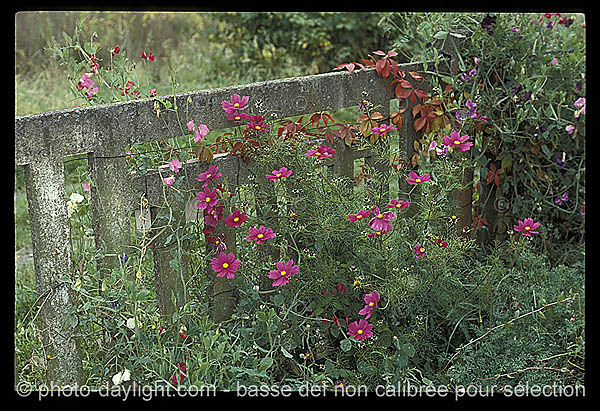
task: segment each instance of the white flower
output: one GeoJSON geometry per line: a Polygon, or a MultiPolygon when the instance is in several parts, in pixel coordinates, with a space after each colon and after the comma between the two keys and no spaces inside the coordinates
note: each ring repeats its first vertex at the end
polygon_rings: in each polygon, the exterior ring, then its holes
{"type": "Polygon", "coordinates": [[[119,385],[121,383],[122,379],[122,372],[119,372],[113,376],[112,379],[114,385],[119,385]]]}
{"type": "Polygon", "coordinates": [[[119,372],[112,377],[112,380],[114,385],[118,385],[122,382],[131,380],[130,379],[130,371],[126,368],[123,372],[119,372]]]}
{"type": "Polygon", "coordinates": [[[77,193],[72,193],[70,197],[70,200],[74,203],[81,203],[84,199],[85,198],[81,195],[77,193]]]}
{"type": "Polygon", "coordinates": [[[131,318],[127,320],[126,325],[128,328],[133,329],[135,328],[135,318],[131,318]]]}
{"type": "Polygon", "coordinates": [[[130,371],[127,369],[126,368],[123,372],[121,381],[129,381],[130,379],[130,371]]]}

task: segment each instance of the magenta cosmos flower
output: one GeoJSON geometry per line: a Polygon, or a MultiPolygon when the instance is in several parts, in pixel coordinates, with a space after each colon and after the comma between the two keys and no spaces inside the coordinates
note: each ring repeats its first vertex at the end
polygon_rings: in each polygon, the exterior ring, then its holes
{"type": "Polygon", "coordinates": [[[427,182],[431,180],[431,176],[429,174],[425,174],[422,176],[419,175],[413,171],[409,173],[409,177],[406,178],[406,180],[410,185],[421,184],[427,183],[427,182]]]}
{"type": "Polygon", "coordinates": [[[370,211],[368,210],[360,210],[358,213],[354,214],[348,214],[348,219],[352,222],[354,222],[358,220],[362,220],[368,218],[370,213],[370,211]]]}
{"type": "Polygon", "coordinates": [[[238,94],[234,94],[229,101],[226,100],[221,103],[222,107],[227,114],[235,114],[239,110],[245,110],[249,99],[249,96],[240,97],[238,94]]]}
{"type": "Polygon", "coordinates": [[[371,210],[374,216],[368,223],[369,227],[378,232],[382,232],[382,233],[391,231],[393,227],[390,221],[395,217],[394,212],[390,211],[383,213],[381,213],[378,206],[374,206],[371,210]]]}
{"type": "Polygon", "coordinates": [[[204,221],[205,225],[211,227],[215,227],[222,216],[224,208],[224,203],[220,200],[217,205],[211,208],[207,207],[204,211],[204,221]]]}
{"type": "Polygon", "coordinates": [[[420,245],[415,245],[413,248],[417,258],[425,257],[427,256],[426,251],[424,246],[420,245]]]}
{"type": "Polygon", "coordinates": [[[391,208],[404,209],[408,208],[410,206],[410,202],[408,201],[392,199],[389,204],[386,205],[387,208],[391,208]]]}
{"type": "Polygon", "coordinates": [[[393,130],[397,130],[397,128],[393,127],[392,124],[387,125],[385,124],[381,124],[380,126],[373,128],[371,128],[371,132],[379,134],[382,137],[386,135],[389,132],[393,130]]]}
{"type": "Polygon", "coordinates": [[[218,199],[217,198],[217,193],[215,189],[211,190],[205,187],[204,191],[197,193],[197,197],[198,203],[196,204],[196,208],[204,210],[208,209],[212,209],[217,203],[218,199]]]}
{"type": "Polygon", "coordinates": [[[245,222],[248,218],[248,216],[244,213],[237,209],[235,209],[230,215],[225,218],[225,224],[231,228],[238,227],[245,222]]]}
{"type": "Polygon", "coordinates": [[[278,170],[274,170],[272,171],[272,175],[268,174],[265,175],[268,180],[271,181],[275,181],[283,177],[288,177],[292,174],[292,170],[288,170],[286,167],[282,167],[278,170]]]}
{"type": "Polygon", "coordinates": [[[369,294],[365,294],[363,297],[365,304],[364,308],[359,311],[359,315],[366,315],[365,319],[369,319],[372,314],[374,308],[377,308],[378,303],[380,299],[380,294],[376,290],[369,294]]]}
{"type": "Polygon", "coordinates": [[[211,165],[206,172],[200,173],[196,179],[198,181],[203,182],[211,180],[215,180],[221,177],[222,175],[218,170],[218,166],[211,165]]]}
{"type": "Polygon", "coordinates": [[[289,276],[298,274],[299,270],[298,266],[294,264],[293,258],[286,263],[282,261],[277,262],[276,266],[278,270],[270,270],[268,276],[270,279],[274,279],[272,286],[279,286],[284,285],[289,283],[289,276]]]}
{"type": "Polygon", "coordinates": [[[265,240],[274,238],[275,234],[271,228],[266,228],[261,225],[258,229],[253,227],[249,227],[249,234],[245,239],[250,242],[254,241],[258,244],[262,245],[265,240]]]}
{"type": "Polygon", "coordinates": [[[241,261],[235,258],[234,254],[231,252],[227,254],[222,251],[216,257],[211,259],[211,266],[217,277],[225,277],[229,279],[234,278],[235,274],[241,263],[241,261]]]}
{"type": "Polygon", "coordinates": [[[469,150],[473,143],[465,141],[470,137],[468,135],[460,136],[460,133],[457,131],[452,131],[449,136],[444,136],[443,141],[444,144],[449,147],[455,147],[459,149],[463,152],[469,150]]]}
{"type": "Polygon", "coordinates": [[[250,115],[247,114],[242,112],[235,112],[235,113],[227,115],[227,119],[235,122],[240,123],[244,120],[246,120],[250,118],[250,115]]]}
{"type": "Polygon", "coordinates": [[[539,234],[539,232],[537,231],[533,231],[536,229],[540,226],[540,222],[536,222],[531,218],[526,218],[524,221],[518,220],[519,225],[514,225],[514,227],[515,231],[519,232],[523,235],[527,236],[531,236],[531,234],[539,234]]]}
{"type": "Polygon", "coordinates": [[[264,123],[265,117],[260,115],[253,115],[249,117],[250,121],[247,125],[248,128],[258,131],[266,131],[270,130],[268,125],[264,123]]]}
{"type": "Polygon", "coordinates": [[[356,320],[348,325],[348,334],[356,340],[360,341],[370,337],[373,335],[372,330],[372,324],[369,324],[365,319],[361,319],[357,322],[356,320]]]}
{"type": "Polygon", "coordinates": [[[318,146],[315,150],[311,149],[310,148],[306,154],[305,152],[305,156],[312,157],[317,157],[317,159],[322,160],[323,158],[327,158],[335,156],[336,150],[330,147],[328,147],[324,144],[318,146]]]}

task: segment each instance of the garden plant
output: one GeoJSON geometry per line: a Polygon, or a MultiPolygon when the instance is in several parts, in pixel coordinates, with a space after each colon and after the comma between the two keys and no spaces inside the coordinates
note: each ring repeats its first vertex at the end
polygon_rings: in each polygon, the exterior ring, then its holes
{"type": "MultiPolygon", "coordinates": [[[[183,230],[168,232],[167,244],[175,244],[170,265],[184,271],[186,301],[167,315],[157,308],[151,257],[153,242],[162,226],[137,231],[117,267],[101,275],[96,262],[101,253],[94,244],[90,189],[94,187],[85,166],[74,167],[67,205],[70,215],[75,273],[71,284],[78,308],[69,316],[80,340],[86,385],[94,387],[137,384],[234,390],[287,385],[296,391],[307,385],[342,392],[352,386],[393,395],[409,385],[443,387],[451,391],[470,385],[500,393],[521,384],[585,386],[585,121],[586,117],[585,22],[582,15],[554,13],[384,13],[377,28],[395,41],[387,48],[369,50],[362,56],[343,55],[344,61],[313,60],[315,66],[348,71],[372,70],[388,81],[392,108],[372,103],[368,89],[349,109],[276,119],[271,106],[252,113],[253,96],[233,94],[219,104],[231,128],[214,131],[163,95],[177,92],[177,75],[171,77],[171,90],[157,90],[150,78],[136,78],[136,65],[150,66],[162,57],[149,49],[134,55],[115,43],[100,60],[96,34],[84,42],[81,23],[53,52],[68,73],[68,84],[79,105],[153,98],[156,117],[175,111],[181,124],[176,137],[132,147],[126,155],[131,175],[160,167],[165,203],[157,220],[174,215],[168,199],[191,203],[201,218],[183,223],[183,230]],[[233,185],[213,160],[224,155],[239,157],[254,172],[242,183],[233,185]],[[370,154],[347,175],[333,173],[335,159],[343,149],[370,154]],[[206,163],[207,169],[194,178],[203,185],[200,191],[187,188],[182,171],[189,160],[206,163]],[[212,293],[216,278],[229,283],[227,301],[212,293]],[[403,71],[401,60],[424,61],[421,71],[403,71]],[[214,318],[215,305],[226,301],[226,318],[214,318]],[[408,146],[403,131],[408,128],[416,137],[408,146]],[[458,71],[447,69],[449,57],[458,71]]],[[[36,293],[18,280],[14,313],[17,379],[38,385],[44,382],[46,361],[36,325],[36,293]]],[[[289,47],[296,59],[318,53],[311,37],[289,47]]],[[[274,17],[269,24],[310,24],[299,15],[274,17]]],[[[279,38],[275,28],[259,32],[271,42],[279,38]]],[[[233,37],[239,46],[247,33],[240,31],[233,37]]],[[[225,21],[251,17],[227,15],[225,21]]]]}

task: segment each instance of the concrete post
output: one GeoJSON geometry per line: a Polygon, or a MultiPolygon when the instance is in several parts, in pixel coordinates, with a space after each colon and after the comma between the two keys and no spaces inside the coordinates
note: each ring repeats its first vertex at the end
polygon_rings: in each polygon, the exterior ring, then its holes
{"type": "Polygon", "coordinates": [[[63,385],[83,384],[82,365],[76,331],[69,323],[68,316],[76,311],[71,283],[73,278],[71,252],[70,226],[66,203],[67,199],[64,183],[64,168],[62,157],[50,154],[46,157],[41,157],[34,163],[25,165],[25,177],[31,230],[37,293],[39,301],[42,341],[46,364],[46,377],[48,384],[63,385]]]}

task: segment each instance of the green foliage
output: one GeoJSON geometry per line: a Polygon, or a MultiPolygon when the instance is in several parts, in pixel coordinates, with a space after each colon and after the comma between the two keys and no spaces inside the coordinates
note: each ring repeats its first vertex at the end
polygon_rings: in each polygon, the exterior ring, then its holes
{"type": "Polygon", "coordinates": [[[215,40],[228,43],[237,58],[236,69],[247,71],[249,62],[260,62],[254,68],[257,79],[274,78],[278,70],[298,67],[305,73],[310,70],[314,72],[328,72],[335,66],[334,62],[348,61],[358,55],[365,55],[370,52],[384,47],[385,37],[377,27],[380,17],[380,13],[358,13],[352,12],[344,13],[322,12],[273,12],[263,13],[241,12],[215,13],[214,17],[221,23],[219,31],[214,32],[215,40]]]}
{"type": "MultiPolygon", "coordinates": [[[[249,159],[255,176],[237,187],[222,181],[221,197],[225,207],[246,212],[249,220],[237,230],[236,256],[242,263],[230,282],[237,305],[230,319],[217,324],[211,320],[215,299],[209,297],[214,284],[209,265],[215,251],[202,222],[188,222],[182,233],[171,232],[166,242],[174,245],[170,267],[180,269],[183,254],[189,260],[189,280],[185,285],[189,296],[168,319],[157,311],[150,236],[137,231],[127,256],[120,256],[121,266],[101,277],[95,261],[104,254],[94,243],[89,199],[85,197],[71,215],[75,272],[70,284],[77,308],[66,317],[80,339],[87,386],[113,385],[116,376],[128,369],[132,378],[120,384],[207,386],[228,390],[260,385],[286,384],[295,390],[306,384],[334,389],[341,384],[358,386],[445,385],[451,388],[462,385],[584,384],[585,359],[584,246],[562,243],[561,251],[569,256],[569,264],[551,262],[544,247],[549,238],[580,229],[575,211],[565,220],[546,212],[536,215],[535,201],[554,204],[555,189],[574,189],[585,167],[557,167],[549,153],[568,150],[568,161],[584,160],[583,139],[580,148],[567,145],[584,137],[583,114],[577,119],[577,135],[564,135],[563,127],[573,116],[574,84],[583,66],[571,59],[583,57],[568,27],[531,29],[523,15],[518,20],[523,39],[513,38],[515,21],[500,14],[491,35],[480,26],[482,15],[413,15],[418,32],[411,41],[405,36],[412,23],[404,13],[401,43],[435,55],[426,42],[464,36],[457,29],[470,31],[470,42],[460,64],[461,70],[471,69],[471,56],[482,59],[474,82],[460,82],[447,77],[434,77],[433,97],[444,99],[443,82],[454,85],[453,100],[445,100],[445,109],[454,114],[470,98],[488,118],[486,127],[466,119],[459,130],[474,137],[473,158],[455,150],[443,156],[418,151],[418,173],[432,176],[428,184],[408,185],[404,181],[411,169],[390,166],[390,148],[401,144],[399,131],[374,140],[352,131],[350,140],[336,145],[337,150],[368,150],[372,155],[356,178],[334,175],[328,162],[304,155],[318,143],[308,137],[339,138],[335,132],[325,134],[304,117],[269,123],[269,134],[236,127],[205,144],[249,159]],[[490,160],[505,170],[498,188],[511,204],[510,225],[526,213],[542,221],[541,233],[530,238],[514,232],[486,247],[477,244],[470,231],[457,226],[456,190],[464,189],[462,176],[474,168],[484,182],[490,160]],[[407,209],[394,209],[393,230],[378,236],[368,225],[376,206],[384,213],[391,198],[411,201],[407,209]],[[376,290],[382,296],[369,319],[373,335],[361,341],[351,335],[350,325],[364,317],[365,295],[376,290]],[[292,259],[300,271],[284,286],[273,286],[267,275],[279,262],[292,259]],[[277,235],[260,246],[245,240],[248,227],[270,226],[277,235]],[[537,51],[557,47],[568,64],[560,76],[545,54],[529,54],[535,43],[537,51]],[[552,185],[546,185],[543,176],[517,172],[520,158],[552,175],[552,185]],[[519,83],[539,98],[519,105],[510,92],[519,83]],[[294,173],[270,182],[264,176],[284,166],[294,173]],[[351,222],[347,215],[370,209],[369,219],[351,222]],[[537,136],[527,127],[544,123],[548,129],[537,136]],[[525,188],[545,195],[527,197],[525,188]]],[[[224,13],[213,27],[223,24],[241,65],[258,53],[263,62],[251,76],[281,73],[279,65],[294,65],[304,58],[317,65],[352,60],[377,48],[359,20],[376,15],[323,13],[224,13]],[[348,29],[357,36],[339,42],[348,29]],[[286,51],[279,55],[273,44],[286,51]]],[[[18,378],[36,385],[44,381],[44,363],[31,264],[16,273],[15,338],[18,378]]],[[[183,161],[192,157],[192,134],[185,131],[187,112],[160,100],[160,110],[180,110],[182,135],[163,143],[135,149],[129,167],[140,173],[178,156],[183,161]]],[[[69,70],[79,74],[91,61],[95,39],[83,46],[76,34],[55,50],[69,70]],[[71,59],[78,46],[84,59],[71,59]]],[[[99,74],[111,88],[133,71],[125,53],[99,74]]],[[[69,193],[78,192],[85,179],[83,166],[68,164],[69,193]]],[[[173,185],[162,188],[178,201],[194,196],[177,177],[173,185]]],[[[392,13],[381,21],[388,34],[398,29],[392,13]]],[[[91,103],[118,100],[122,95],[101,92],[91,103]]],[[[423,137],[426,145],[450,129],[441,127],[423,137]]],[[[579,185],[570,204],[578,207],[586,192],[579,185]]],[[[166,201],[158,217],[170,216],[175,206],[166,201]]],[[[180,60],[192,64],[195,58],[184,52],[180,60]]],[[[331,120],[333,131],[349,125],[331,120]]]]}
{"type": "Polygon", "coordinates": [[[410,42],[412,55],[415,60],[438,58],[445,44],[457,52],[459,76],[452,78],[437,69],[437,63],[429,68],[432,75],[453,88],[452,101],[445,108],[456,117],[469,100],[477,105],[476,112],[486,117],[486,122],[472,122],[467,116],[461,130],[478,137],[473,156],[476,165],[475,175],[480,177],[475,197],[478,201],[473,212],[486,218],[490,238],[505,239],[512,220],[532,217],[549,228],[544,234],[545,246],[552,258],[563,260],[566,256],[553,245],[567,242],[574,245],[582,241],[584,235],[585,179],[585,114],[574,104],[586,95],[586,73],[585,22],[583,14],[549,14],[503,13],[487,15],[482,13],[445,13],[421,14],[393,13],[382,20],[382,26],[397,37],[397,45],[407,44],[407,31],[416,26],[419,30],[410,42]],[[474,69],[477,75],[464,77],[474,69]],[[492,178],[497,171],[499,179],[492,178]]]}

